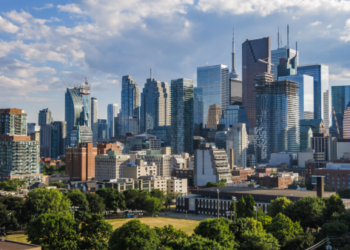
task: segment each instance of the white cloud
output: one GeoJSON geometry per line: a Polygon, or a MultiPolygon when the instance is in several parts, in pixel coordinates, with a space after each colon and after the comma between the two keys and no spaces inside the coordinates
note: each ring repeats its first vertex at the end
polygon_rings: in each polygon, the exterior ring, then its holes
{"type": "Polygon", "coordinates": [[[7,20],[3,18],[0,15],[0,31],[3,31],[9,33],[16,33],[19,29],[18,27],[7,20]]]}
{"type": "Polygon", "coordinates": [[[310,26],[316,26],[321,24],[323,22],[317,21],[310,23],[310,26]]]}
{"type": "Polygon", "coordinates": [[[39,7],[41,8],[37,7],[33,7],[33,9],[40,11],[41,10],[52,8],[54,7],[54,5],[50,3],[46,4],[45,3],[44,7],[39,7]]]}
{"type": "Polygon", "coordinates": [[[80,8],[75,4],[68,4],[66,5],[58,5],[57,7],[59,10],[60,11],[72,13],[79,14],[85,14],[85,12],[80,9],[82,8],[80,8]]]}
{"type": "Polygon", "coordinates": [[[332,26],[333,25],[328,25],[327,28],[331,28],[332,26]]]}
{"type": "Polygon", "coordinates": [[[350,41],[350,19],[347,19],[344,31],[343,33],[344,35],[340,37],[340,40],[346,42],[350,41]]]}
{"type": "Polygon", "coordinates": [[[344,69],[338,74],[330,74],[330,79],[333,80],[350,80],[350,70],[344,69]]]}
{"type": "Polygon", "coordinates": [[[0,85],[1,93],[2,95],[6,95],[8,94],[12,95],[15,93],[18,95],[24,96],[28,94],[29,93],[48,90],[48,86],[45,84],[39,84],[39,79],[35,78],[35,77],[23,79],[24,78],[10,78],[3,75],[0,75],[0,85]]]}

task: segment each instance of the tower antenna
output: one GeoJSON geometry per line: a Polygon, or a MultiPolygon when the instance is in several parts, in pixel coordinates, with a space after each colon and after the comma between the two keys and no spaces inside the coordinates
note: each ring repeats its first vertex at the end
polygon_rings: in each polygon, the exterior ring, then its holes
{"type": "Polygon", "coordinates": [[[279,34],[279,26],[278,29],[278,39],[277,37],[278,41],[278,50],[279,48],[280,43],[279,34]]]}
{"type": "Polygon", "coordinates": [[[152,68],[150,68],[150,79],[152,79],[152,68]]]}
{"type": "Polygon", "coordinates": [[[289,49],[289,23],[287,26],[287,46],[289,49]]]}

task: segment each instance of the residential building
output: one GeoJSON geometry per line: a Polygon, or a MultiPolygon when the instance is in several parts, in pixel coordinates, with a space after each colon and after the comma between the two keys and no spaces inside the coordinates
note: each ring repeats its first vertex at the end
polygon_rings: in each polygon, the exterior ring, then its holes
{"type": "Polygon", "coordinates": [[[156,176],[157,172],[157,165],[156,167],[155,163],[149,164],[142,161],[144,160],[140,160],[135,163],[128,163],[125,167],[124,165],[122,170],[123,176],[123,178],[129,178],[138,179],[142,176],[150,176],[148,175],[156,176]]]}
{"type": "Polygon", "coordinates": [[[311,149],[311,137],[313,136],[312,129],[310,127],[304,126],[300,126],[300,151],[305,151],[309,149],[311,149]]]}
{"type": "Polygon", "coordinates": [[[232,48],[232,68],[229,76],[230,80],[229,90],[230,94],[229,105],[230,105],[236,102],[242,102],[242,82],[243,81],[239,80],[239,75],[236,71],[235,66],[235,42],[234,35],[233,33],[232,48]]]}
{"type": "Polygon", "coordinates": [[[296,50],[290,48],[286,46],[285,47],[279,48],[271,51],[271,61],[273,65],[271,65],[271,72],[274,76],[274,81],[277,81],[278,79],[281,75],[278,74],[278,67],[280,64],[280,59],[293,59],[293,65],[295,69],[298,67],[299,61],[299,56],[296,50]]]}
{"type": "Polygon", "coordinates": [[[52,111],[47,108],[39,111],[38,120],[38,124],[39,126],[51,124],[53,122],[52,111]]]}
{"type": "MultiPolygon", "coordinates": [[[[341,138],[346,138],[343,136],[347,136],[348,135],[344,135],[343,131],[344,115],[350,102],[350,85],[346,85],[344,86],[333,86],[331,87],[332,107],[333,108],[336,115],[339,130],[341,138]]],[[[333,114],[332,116],[332,132],[336,134],[337,134],[336,130],[336,126],[333,114]]]]}
{"type": "Polygon", "coordinates": [[[234,102],[236,103],[234,104],[229,105],[227,109],[222,111],[222,115],[219,124],[224,124],[226,129],[230,128],[233,124],[245,123],[246,125],[247,130],[249,126],[248,124],[249,124],[248,120],[245,106],[240,105],[238,102],[234,102]]]}
{"type": "Polygon", "coordinates": [[[177,154],[185,152],[192,154],[193,152],[193,137],[194,133],[193,128],[193,97],[194,93],[193,86],[193,81],[189,79],[181,78],[175,80],[171,80],[171,145],[173,154],[177,154]]]}
{"type": "Polygon", "coordinates": [[[315,154],[317,154],[313,156],[316,157],[317,155],[317,158],[313,158],[317,161],[333,161],[337,159],[337,138],[325,133],[321,133],[323,134],[314,134],[312,138],[311,139],[311,147],[315,154]]]}
{"type": "Polygon", "coordinates": [[[209,182],[219,183],[222,179],[231,180],[232,176],[230,166],[229,168],[228,158],[225,150],[216,148],[211,146],[207,143],[201,145],[200,148],[195,151],[194,156],[195,157],[194,162],[194,186],[201,186],[205,185],[209,182]]]}
{"type": "Polygon", "coordinates": [[[30,136],[32,141],[39,141],[40,143],[40,126],[36,126],[36,123],[28,123],[27,126],[27,135],[30,136]]]}
{"type": "Polygon", "coordinates": [[[160,150],[147,150],[145,155],[141,155],[139,153],[136,158],[142,160],[148,164],[150,164],[154,163],[157,167],[157,176],[166,177],[168,177],[172,175],[173,168],[172,167],[172,156],[170,155],[163,155],[160,150]]]}
{"type": "Polygon", "coordinates": [[[140,117],[139,111],[140,107],[139,93],[139,89],[138,85],[135,80],[133,80],[131,76],[127,75],[122,77],[122,85],[121,100],[122,104],[121,111],[121,123],[120,127],[121,135],[124,136],[128,133],[139,134],[139,115],[140,117]]]}
{"type": "Polygon", "coordinates": [[[81,180],[79,181],[93,180],[95,177],[95,158],[97,154],[97,148],[94,148],[92,142],[87,143],[81,143],[77,145],[77,147],[70,148],[66,148],[66,175],[69,175],[71,180],[81,180]]]}
{"type": "Polygon", "coordinates": [[[107,120],[105,119],[98,119],[98,133],[97,138],[100,139],[108,139],[108,127],[107,120]]]}
{"type": "Polygon", "coordinates": [[[161,154],[164,155],[171,155],[171,147],[162,147],[161,150],[161,154]]]}
{"type": "Polygon", "coordinates": [[[219,124],[222,113],[222,110],[220,106],[216,104],[212,104],[214,105],[210,105],[208,112],[207,121],[207,128],[217,130],[217,125],[219,124]]]}
{"type": "Polygon", "coordinates": [[[194,170],[193,168],[191,169],[174,169],[173,172],[173,176],[182,179],[187,179],[187,185],[190,186],[194,186],[194,170]]]}
{"type": "Polygon", "coordinates": [[[93,143],[95,147],[97,145],[98,133],[98,102],[97,98],[91,97],[91,128],[93,135],[93,143]]]}
{"type": "Polygon", "coordinates": [[[339,188],[347,189],[345,188],[350,188],[350,164],[348,163],[327,163],[325,168],[318,168],[314,169],[314,175],[319,176],[323,176],[325,177],[324,184],[328,186],[331,190],[337,192],[339,188]]]}
{"type": "Polygon", "coordinates": [[[147,134],[139,134],[141,135],[129,136],[127,137],[126,142],[125,153],[128,153],[137,151],[148,150],[148,149],[153,150],[160,150],[161,148],[161,140],[157,139],[157,137],[153,135],[147,134]]]}
{"type": "Polygon", "coordinates": [[[229,106],[230,102],[230,88],[229,67],[225,65],[219,65],[199,67],[197,69],[197,86],[203,89],[203,125],[207,124],[208,120],[207,114],[210,106],[216,103],[224,110],[229,106]]]}
{"type": "Polygon", "coordinates": [[[171,107],[170,100],[171,102],[169,84],[166,82],[161,82],[157,80],[151,76],[147,81],[144,86],[143,91],[141,94],[140,119],[140,133],[144,133],[151,129],[161,126],[171,126],[171,107]]]}
{"type": "Polygon", "coordinates": [[[194,90],[194,124],[204,124],[204,119],[203,121],[204,116],[204,112],[203,107],[204,109],[203,96],[203,89],[200,87],[195,87],[194,90]]]}
{"type": "Polygon", "coordinates": [[[12,109],[0,109],[0,135],[6,135],[4,134],[13,135],[27,135],[27,114],[21,109],[14,109],[10,108],[12,109]]]}
{"type": "Polygon", "coordinates": [[[181,155],[172,155],[172,160],[171,158],[172,164],[172,166],[175,168],[182,169],[186,169],[187,167],[187,163],[183,156],[181,155]]]}
{"type": "Polygon", "coordinates": [[[156,127],[147,131],[148,134],[156,136],[157,138],[161,140],[161,146],[164,147],[170,147],[171,145],[171,126],[162,126],[160,127],[156,127]]]}
{"type": "Polygon", "coordinates": [[[75,147],[80,143],[86,143],[93,142],[93,133],[90,127],[85,126],[81,126],[77,125],[79,126],[74,126],[71,131],[71,136],[70,140],[71,142],[70,147],[75,147]]]}
{"type": "Polygon", "coordinates": [[[343,129],[343,138],[346,139],[350,139],[350,101],[347,106],[345,111],[344,112],[343,129]]]}
{"type": "MultiPolygon", "coordinates": [[[[265,72],[270,73],[271,53],[271,41],[269,37],[253,40],[247,39],[242,45],[242,87],[242,100],[243,104],[246,108],[247,115],[249,122],[249,127],[248,134],[254,134],[254,129],[256,125],[256,91],[255,87],[256,83],[256,74],[261,74],[261,72],[265,72]]],[[[273,74],[272,79],[273,81],[273,74]]]]}
{"type": "Polygon", "coordinates": [[[167,192],[174,193],[186,194],[187,193],[188,181],[187,179],[179,179],[176,177],[172,177],[168,179],[167,180],[167,192]]]}
{"type": "Polygon", "coordinates": [[[329,84],[329,69],[328,65],[320,64],[312,64],[308,65],[298,66],[298,74],[309,75],[314,78],[314,119],[323,119],[325,125],[326,131],[327,133],[330,125],[331,106],[329,84]]]}
{"type": "Polygon", "coordinates": [[[107,109],[107,122],[108,126],[107,133],[107,138],[111,138],[115,136],[115,125],[116,127],[115,121],[116,121],[115,119],[118,115],[119,111],[117,102],[112,104],[108,104],[107,109]]]}
{"type": "Polygon", "coordinates": [[[118,151],[120,156],[121,154],[122,156],[123,147],[121,147],[119,143],[98,143],[97,146],[97,155],[107,155],[107,151],[111,150],[114,151],[118,151]]]}
{"type": "Polygon", "coordinates": [[[326,133],[326,130],[325,125],[322,119],[302,119],[304,120],[300,120],[300,127],[311,128],[313,134],[326,133]]]}
{"type": "Polygon", "coordinates": [[[233,160],[235,166],[244,167],[244,168],[248,166],[247,164],[248,138],[246,124],[242,123],[238,123],[240,124],[233,124],[231,128],[228,130],[227,137],[226,146],[226,150],[229,160],[230,161],[231,161],[231,157],[230,150],[233,149],[234,158],[234,162],[233,160]]]}
{"type": "Polygon", "coordinates": [[[95,158],[95,180],[100,181],[102,181],[112,179],[116,179],[124,177],[123,174],[123,168],[127,166],[131,157],[128,155],[122,155],[116,150],[108,150],[106,155],[97,155],[95,158]]]}
{"type": "Polygon", "coordinates": [[[287,189],[290,184],[291,186],[292,182],[292,176],[289,174],[284,174],[279,173],[278,176],[273,175],[269,175],[261,173],[257,173],[259,174],[248,176],[248,181],[257,182],[262,186],[266,187],[282,189],[287,189]]]}

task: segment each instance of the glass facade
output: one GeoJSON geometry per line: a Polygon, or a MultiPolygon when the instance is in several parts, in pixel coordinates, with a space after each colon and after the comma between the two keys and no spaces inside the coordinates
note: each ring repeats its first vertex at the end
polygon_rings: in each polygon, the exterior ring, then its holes
{"type": "Polygon", "coordinates": [[[299,87],[299,119],[308,119],[304,117],[305,112],[314,112],[314,94],[313,96],[314,90],[313,91],[314,84],[313,86],[314,81],[312,76],[305,75],[301,75],[297,74],[299,75],[293,75],[278,77],[279,81],[287,80],[297,82],[299,87]]]}
{"type": "Polygon", "coordinates": [[[107,121],[106,119],[98,119],[98,139],[107,139],[107,132],[108,128],[107,121]]]}
{"type": "Polygon", "coordinates": [[[327,130],[331,124],[330,125],[331,106],[329,88],[329,68],[327,65],[319,64],[315,64],[311,65],[298,66],[298,74],[303,74],[312,76],[314,79],[314,119],[323,119],[327,130]]]}
{"type": "Polygon", "coordinates": [[[108,127],[107,134],[107,138],[111,138],[115,136],[114,129],[115,131],[115,119],[118,115],[118,104],[114,103],[112,104],[108,104],[107,109],[107,121],[108,127]]]}
{"type": "Polygon", "coordinates": [[[183,152],[193,154],[193,135],[194,137],[193,122],[194,112],[193,108],[194,94],[193,81],[190,79],[179,78],[181,79],[172,80],[171,83],[171,146],[173,154],[179,154],[183,152]]]}
{"type": "Polygon", "coordinates": [[[13,135],[27,135],[27,114],[23,113],[11,112],[11,109],[5,110],[7,109],[3,109],[1,110],[0,111],[0,134],[2,135],[6,134],[13,135]]]}
{"type": "Polygon", "coordinates": [[[229,67],[225,65],[216,65],[214,66],[206,66],[197,68],[197,86],[203,89],[203,122],[204,120],[203,127],[207,122],[207,116],[210,106],[214,104],[220,105],[223,111],[229,106],[230,102],[230,91],[229,67]]]}
{"type": "Polygon", "coordinates": [[[215,147],[219,149],[225,149],[226,151],[226,142],[228,137],[227,132],[228,131],[220,131],[215,134],[215,147]]]}
{"type": "Polygon", "coordinates": [[[195,87],[194,90],[194,124],[203,124],[203,89],[200,87],[195,87]]]}
{"type": "Polygon", "coordinates": [[[270,67],[268,63],[271,63],[271,41],[269,37],[264,38],[253,40],[246,40],[242,45],[242,87],[242,97],[243,105],[246,107],[247,115],[249,122],[249,128],[248,133],[250,134],[254,133],[254,128],[256,125],[256,99],[255,80],[256,74],[264,73],[265,72],[270,73],[270,67]],[[260,60],[267,62],[265,63],[258,60],[260,60]]]}
{"type": "Polygon", "coordinates": [[[98,130],[98,102],[96,98],[92,97],[91,98],[91,127],[93,134],[93,141],[95,148],[97,144],[98,130]]]}
{"type": "Polygon", "coordinates": [[[343,138],[346,139],[350,139],[350,101],[347,106],[345,111],[344,112],[343,129],[343,138]]]}
{"type": "Polygon", "coordinates": [[[156,127],[147,131],[147,133],[155,136],[159,139],[161,140],[161,147],[166,147],[171,146],[171,126],[163,126],[161,127],[156,127]]]}
{"type": "Polygon", "coordinates": [[[71,142],[70,147],[77,147],[79,143],[88,143],[93,141],[93,136],[91,128],[86,126],[75,126],[77,127],[73,127],[71,134],[71,142]]]}
{"type": "Polygon", "coordinates": [[[40,126],[44,125],[51,124],[51,122],[53,122],[52,112],[48,109],[44,109],[39,111],[38,120],[38,125],[40,126]]]}
{"type": "Polygon", "coordinates": [[[229,158],[231,161],[230,149],[233,149],[234,157],[234,165],[242,167],[247,167],[248,141],[248,135],[246,129],[246,124],[242,123],[238,124],[234,124],[230,129],[228,129],[226,145],[226,151],[229,158]]]}
{"type": "MultiPolygon", "coordinates": [[[[333,106],[336,114],[336,115],[339,128],[340,134],[343,135],[343,129],[344,113],[348,104],[350,101],[350,86],[348,85],[346,86],[332,86],[331,91],[332,91],[331,96],[332,94],[332,108],[333,106]]],[[[332,130],[336,132],[334,117],[332,114],[332,122],[333,128],[332,130]]]]}
{"type": "Polygon", "coordinates": [[[67,132],[67,126],[65,121],[57,121],[52,123],[52,125],[56,128],[57,132],[57,148],[58,156],[65,155],[66,140],[67,132]]]}
{"type": "Polygon", "coordinates": [[[222,112],[222,116],[220,120],[219,124],[224,124],[226,129],[230,128],[232,124],[245,123],[247,128],[248,126],[248,120],[245,106],[239,105],[230,105],[226,110],[222,112]]]}
{"type": "MultiPolygon", "coordinates": [[[[289,59],[293,58],[297,55],[297,51],[287,47],[283,47],[285,48],[280,48],[271,51],[271,61],[273,64],[271,67],[271,72],[274,76],[274,80],[276,81],[280,75],[278,73],[278,66],[280,63],[280,59],[284,59],[285,58],[289,59]]],[[[299,62],[299,56],[297,56],[295,60],[295,66],[297,66],[299,62]]]]}

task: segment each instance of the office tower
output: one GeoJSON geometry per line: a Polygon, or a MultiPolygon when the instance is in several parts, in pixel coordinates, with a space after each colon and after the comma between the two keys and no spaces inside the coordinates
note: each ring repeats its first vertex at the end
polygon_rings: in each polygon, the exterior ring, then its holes
{"type": "Polygon", "coordinates": [[[132,78],[132,77],[128,75],[122,77],[122,86],[121,99],[122,103],[121,112],[122,112],[121,117],[121,135],[124,136],[128,133],[139,134],[139,105],[140,107],[139,98],[139,88],[136,82],[132,78]]]}
{"type": "Polygon", "coordinates": [[[148,134],[139,134],[141,135],[136,135],[131,137],[127,137],[126,140],[125,149],[125,153],[129,153],[138,151],[147,150],[161,150],[161,140],[156,138],[156,136],[148,134]]]}
{"type": "Polygon", "coordinates": [[[287,152],[297,152],[300,150],[299,107],[298,84],[295,82],[285,80],[285,81],[272,82],[273,77],[272,74],[263,74],[261,75],[257,75],[256,96],[256,107],[257,121],[255,135],[255,144],[257,159],[258,162],[265,162],[270,159],[270,153],[287,152]]]}
{"type": "Polygon", "coordinates": [[[306,151],[310,149],[311,149],[311,138],[313,135],[312,129],[309,127],[300,126],[300,151],[306,151]]]}
{"type": "Polygon", "coordinates": [[[193,154],[193,116],[193,106],[194,92],[193,85],[193,81],[190,79],[179,78],[171,81],[171,145],[173,154],[179,154],[184,152],[188,153],[193,154]]]}
{"type": "Polygon", "coordinates": [[[207,119],[207,128],[217,130],[217,125],[218,125],[221,118],[222,112],[222,110],[220,106],[216,104],[214,104],[209,107],[207,119]]]}
{"type": "Polygon", "coordinates": [[[279,77],[295,75],[297,74],[297,68],[296,57],[292,57],[294,58],[281,58],[279,62],[278,69],[278,79],[279,77]]]}
{"type": "Polygon", "coordinates": [[[231,180],[232,178],[231,170],[229,166],[228,159],[225,149],[218,149],[209,145],[209,143],[206,143],[199,146],[199,149],[195,150],[194,155],[194,186],[201,186],[206,185],[209,181],[215,183],[219,183],[222,179],[231,180]]]}
{"type": "Polygon", "coordinates": [[[304,111],[304,119],[313,119],[314,117],[314,112],[306,111],[304,111]]]}
{"type": "Polygon", "coordinates": [[[203,126],[203,89],[199,87],[195,87],[194,90],[194,124],[202,124],[203,126]]]}
{"type": "Polygon", "coordinates": [[[243,71],[242,82],[243,87],[242,90],[242,101],[244,106],[246,107],[247,115],[249,122],[249,127],[248,134],[253,134],[256,123],[256,99],[255,80],[256,74],[260,74],[264,72],[270,73],[271,53],[271,42],[269,37],[260,39],[252,40],[246,40],[242,45],[242,73],[243,71]]]}
{"type": "MultiPolygon", "coordinates": [[[[331,91],[332,91],[331,95],[332,97],[332,109],[333,107],[336,115],[336,116],[339,129],[340,135],[344,137],[343,129],[344,113],[347,108],[347,106],[350,101],[350,85],[345,85],[343,86],[332,86],[331,91]]],[[[332,128],[333,126],[332,132],[333,130],[337,134],[335,125],[336,126],[333,114],[332,116],[332,128]]]]}
{"type": "Polygon", "coordinates": [[[245,123],[241,123],[237,124],[233,124],[231,128],[229,128],[227,135],[226,147],[226,151],[229,159],[229,163],[231,161],[230,150],[233,149],[234,157],[234,165],[237,166],[243,167],[247,167],[248,141],[248,136],[245,123]]]}
{"type": "Polygon", "coordinates": [[[343,129],[343,139],[350,139],[350,101],[347,106],[345,111],[344,112],[343,129]]]}
{"type": "Polygon", "coordinates": [[[157,138],[161,140],[161,147],[171,147],[171,126],[164,126],[160,127],[156,127],[147,131],[148,134],[156,136],[157,138]]]}
{"type": "Polygon", "coordinates": [[[223,149],[226,150],[226,143],[228,135],[228,132],[226,131],[219,131],[215,133],[215,147],[219,149],[223,149]]]}
{"type": "Polygon", "coordinates": [[[243,81],[239,80],[239,75],[236,71],[235,66],[235,46],[234,33],[233,31],[232,50],[232,69],[229,76],[230,80],[229,90],[230,94],[229,100],[229,104],[233,104],[235,102],[242,102],[242,82],[243,81]]]}
{"type": "Polygon", "coordinates": [[[144,133],[151,129],[155,127],[162,126],[170,126],[171,124],[170,111],[171,107],[170,100],[171,102],[169,84],[166,82],[160,82],[151,76],[147,81],[145,85],[141,94],[140,119],[140,133],[144,133]]]}
{"type": "Polygon", "coordinates": [[[95,159],[95,180],[100,181],[115,179],[123,178],[123,168],[127,166],[130,161],[130,156],[128,155],[123,155],[118,152],[119,151],[113,150],[108,150],[106,155],[97,155],[95,159]]]}
{"type": "Polygon", "coordinates": [[[27,137],[27,113],[26,115],[22,109],[0,109],[0,181],[17,178],[28,181],[29,184],[42,181],[42,174],[40,174],[40,167],[39,163],[40,157],[40,141],[32,141],[28,135],[27,137]]]}
{"type": "Polygon", "coordinates": [[[89,143],[81,143],[76,147],[66,149],[66,175],[70,175],[69,176],[71,180],[77,180],[82,181],[93,180],[95,177],[95,158],[97,154],[97,148],[93,147],[93,142],[89,143]]]}
{"type": "MultiPolygon", "coordinates": [[[[246,112],[246,110],[245,106],[239,105],[237,105],[233,104],[235,105],[230,105],[227,109],[222,112],[222,115],[219,124],[221,124],[225,125],[225,129],[231,128],[230,127],[231,125],[241,123],[245,123],[246,125],[246,130],[249,126],[247,125],[249,124],[246,112]]],[[[237,102],[236,102],[237,104],[239,103],[237,102]]]]}
{"type": "Polygon", "coordinates": [[[298,67],[299,60],[299,56],[296,50],[290,48],[286,46],[286,47],[276,49],[271,51],[271,61],[273,65],[271,65],[271,72],[274,76],[274,81],[277,81],[279,76],[278,67],[280,63],[280,59],[293,59],[292,61],[296,70],[297,66],[298,67]]]}
{"type": "Polygon", "coordinates": [[[107,132],[108,128],[107,121],[106,119],[98,119],[98,140],[102,139],[106,139],[108,138],[107,136],[107,132]]]}
{"type": "Polygon", "coordinates": [[[51,124],[57,129],[57,134],[58,140],[57,138],[58,148],[57,152],[58,156],[66,155],[65,154],[66,143],[67,135],[67,122],[65,121],[56,121],[51,124]]]}
{"type": "Polygon", "coordinates": [[[161,150],[146,150],[146,155],[138,154],[137,156],[137,160],[142,160],[148,164],[150,164],[154,163],[157,167],[157,176],[165,177],[169,177],[172,176],[173,169],[172,164],[172,155],[169,155],[161,154],[161,150]]]}
{"type": "Polygon", "coordinates": [[[311,147],[314,153],[314,160],[317,161],[335,161],[337,158],[337,141],[336,137],[332,137],[327,133],[321,133],[317,134],[314,134],[312,138],[311,139],[311,147]]]}
{"type": "Polygon", "coordinates": [[[39,111],[38,120],[38,125],[40,126],[50,124],[53,122],[52,112],[47,108],[39,111]]]}
{"type": "Polygon", "coordinates": [[[47,124],[45,125],[41,125],[40,138],[40,145],[42,149],[40,156],[40,157],[57,159],[58,157],[58,132],[56,128],[56,127],[51,124],[47,124]]]}
{"type": "Polygon", "coordinates": [[[86,80],[85,84],[76,86],[71,88],[67,88],[65,95],[65,120],[67,123],[67,141],[66,139],[67,146],[71,146],[71,132],[74,126],[86,126],[91,127],[91,108],[90,87],[86,80]]]}
{"type": "Polygon", "coordinates": [[[203,90],[203,122],[204,120],[203,127],[207,122],[207,116],[210,105],[217,104],[221,106],[222,110],[226,109],[230,103],[230,92],[229,67],[225,65],[217,65],[213,66],[206,66],[197,68],[197,87],[201,87],[203,90]]]}
{"type": "Polygon", "coordinates": [[[300,127],[301,127],[311,128],[313,134],[320,133],[325,133],[326,131],[324,123],[322,119],[302,119],[304,120],[300,120],[300,127]]]}
{"type": "Polygon", "coordinates": [[[309,112],[313,113],[314,111],[314,90],[313,77],[306,75],[302,75],[296,74],[298,75],[291,75],[279,77],[279,81],[281,81],[285,80],[297,82],[299,87],[299,119],[306,119],[305,116],[305,112],[309,112]]]}
{"type": "Polygon", "coordinates": [[[71,142],[70,147],[76,147],[81,143],[88,143],[93,142],[93,134],[91,128],[86,126],[79,126],[79,125],[72,128],[70,142],[71,142]]]}
{"type": "Polygon", "coordinates": [[[112,103],[114,104],[108,104],[107,109],[107,121],[108,127],[107,134],[107,138],[110,138],[115,137],[115,119],[118,115],[119,111],[118,108],[118,104],[116,103],[112,103]]]}
{"type": "Polygon", "coordinates": [[[98,129],[98,102],[97,98],[91,97],[91,129],[93,133],[93,143],[95,147],[97,145],[98,129]]]}
{"type": "Polygon", "coordinates": [[[13,135],[27,135],[27,114],[25,114],[23,110],[19,109],[0,109],[0,135],[8,134],[13,135]]]}
{"type": "Polygon", "coordinates": [[[320,64],[314,64],[308,65],[298,66],[298,74],[303,74],[312,76],[314,79],[314,119],[323,119],[326,127],[327,132],[330,125],[330,119],[331,111],[330,107],[331,103],[330,101],[329,84],[329,69],[328,65],[320,64]]]}

